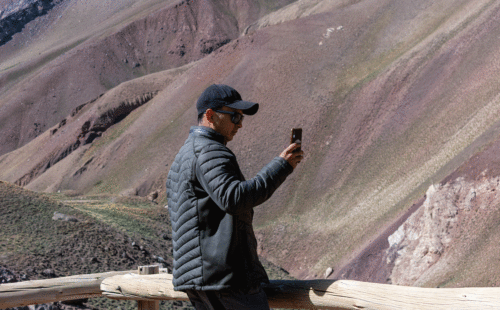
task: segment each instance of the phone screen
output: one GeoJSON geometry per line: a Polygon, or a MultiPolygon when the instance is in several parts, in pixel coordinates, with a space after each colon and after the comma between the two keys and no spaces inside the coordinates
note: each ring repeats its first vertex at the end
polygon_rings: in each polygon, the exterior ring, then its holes
{"type": "MultiPolygon", "coordinates": [[[[291,144],[296,143],[301,144],[302,140],[302,128],[293,128],[291,134],[291,144]]],[[[301,150],[300,146],[296,151],[300,151],[301,150]]]]}

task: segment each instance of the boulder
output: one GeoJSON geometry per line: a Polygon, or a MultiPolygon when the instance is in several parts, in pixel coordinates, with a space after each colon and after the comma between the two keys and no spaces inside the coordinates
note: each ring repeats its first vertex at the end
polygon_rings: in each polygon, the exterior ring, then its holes
{"type": "Polygon", "coordinates": [[[63,214],[56,211],[55,213],[54,211],[54,216],[51,218],[54,220],[60,220],[70,222],[78,222],[78,219],[75,217],[63,214]]]}
{"type": "Polygon", "coordinates": [[[325,279],[329,277],[333,272],[334,271],[333,268],[329,267],[325,270],[325,279]]]}

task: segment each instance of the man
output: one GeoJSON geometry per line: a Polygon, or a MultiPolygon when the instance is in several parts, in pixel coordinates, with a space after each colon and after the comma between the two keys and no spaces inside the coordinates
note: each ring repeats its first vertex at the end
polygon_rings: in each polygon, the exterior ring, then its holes
{"type": "Polygon", "coordinates": [[[244,101],[236,90],[226,85],[212,85],[203,92],[197,101],[198,119],[199,125],[191,128],[189,136],[177,155],[169,173],[166,185],[169,210],[172,226],[173,253],[174,257],[173,283],[175,290],[186,291],[195,309],[269,309],[267,298],[260,285],[269,281],[266,273],[257,256],[257,244],[252,225],[253,215],[253,208],[267,200],[281,184],[303,158],[303,151],[295,151],[299,144],[292,144],[268,164],[252,179],[245,181],[234,155],[226,146],[242,127],[244,115],[254,115],[260,106],[256,103],[244,101]]]}

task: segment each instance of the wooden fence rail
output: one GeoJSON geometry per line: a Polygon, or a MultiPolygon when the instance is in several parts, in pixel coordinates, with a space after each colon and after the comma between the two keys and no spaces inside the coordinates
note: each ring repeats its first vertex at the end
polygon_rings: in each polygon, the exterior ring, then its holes
{"type": "Polygon", "coordinates": [[[100,288],[101,283],[105,278],[120,275],[138,273],[134,270],[129,271],[111,272],[65,277],[43,280],[38,280],[4,284],[0,284],[0,309],[47,303],[58,301],[70,300],[102,296],[102,292],[100,288]]]}
{"type": "MultiPolygon", "coordinates": [[[[500,309],[500,288],[495,287],[477,288],[428,288],[410,287],[362,282],[349,280],[328,280],[288,281],[274,280],[264,287],[271,307],[279,308],[306,309],[444,309],[465,309],[469,310],[478,309],[500,309]]],[[[152,302],[162,300],[187,300],[185,293],[173,291],[172,276],[163,270],[159,274],[145,275],[139,275],[138,271],[115,272],[44,280],[31,281],[0,285],[0,309],[11,307],[82,298],[100,296],[116,299],[129,299],[152,302]]]]}

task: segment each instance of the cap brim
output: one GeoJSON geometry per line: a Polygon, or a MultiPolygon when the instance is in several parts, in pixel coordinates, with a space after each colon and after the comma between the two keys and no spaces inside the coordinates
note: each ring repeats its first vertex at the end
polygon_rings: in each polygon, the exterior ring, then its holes
{"type": "Polygon", "coordinates": [[[259,108],[259,104],[257,103],[245,101],[241,100],[225,106],[235,109],[243,110],[242,111],[243,113],[247,115],[252,115],[256,114],[259,108]]]}

